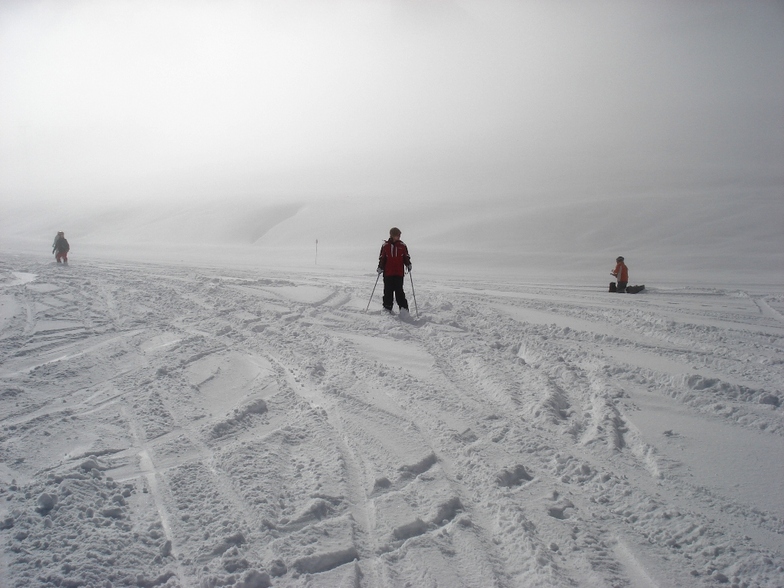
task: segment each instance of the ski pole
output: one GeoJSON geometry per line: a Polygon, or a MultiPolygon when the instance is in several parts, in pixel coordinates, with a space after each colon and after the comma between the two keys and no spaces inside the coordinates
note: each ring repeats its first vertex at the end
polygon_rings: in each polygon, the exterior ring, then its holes
{"type": "Polygon", "coordinates": [[[371,302],[379,279],[381,275],[382,274],[378,273],[377,276],[369,301],[365,312],[367,312],[369,308],[371,302]]]}
{"type": "Polygon", "coordinates": [[[412,292],[415,308],[416,316],[417,320],[419,318],[418,313],[418,308],[417,306],[415,293],[413,280],[412,275],[410,269],[408,273],[411,282],[412,292]]]}

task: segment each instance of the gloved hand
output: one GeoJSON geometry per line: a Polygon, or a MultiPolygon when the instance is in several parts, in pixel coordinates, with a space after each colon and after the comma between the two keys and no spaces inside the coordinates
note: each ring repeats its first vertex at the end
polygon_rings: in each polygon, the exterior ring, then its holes
{"type": "Polygon", "coordinates": [[[412,264],[408,264],[406,267],[409,273],[412,271],[412,264]]]}
{"type": "Polygon", "coordinates": [[[383,268],[379,266],[377,269],[377,273],[380,274],[382,274],[384,270],[383,269],[383,268]]]}

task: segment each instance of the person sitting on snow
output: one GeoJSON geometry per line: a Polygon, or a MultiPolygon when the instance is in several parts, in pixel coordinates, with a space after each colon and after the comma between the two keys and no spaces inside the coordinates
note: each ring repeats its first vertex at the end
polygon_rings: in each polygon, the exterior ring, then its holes
{"type": "Polygon", "coordinates": [[[615,269],[611,271],[611,275],[615,276],[617,280],[616,292],[625,293],[628,282],[628,269],[624,262],[624,256],[620,256],[616,258],[616,265],[615,269]]]}
{"type": "Polygon", "coordinates": [[[55,253],[57,263],[68,263],[67,255],[69,251],[70,247],[68,242],[64,236],[64,232],[60,230],[57,234],[53,243],[53,253],[55,253]]]}

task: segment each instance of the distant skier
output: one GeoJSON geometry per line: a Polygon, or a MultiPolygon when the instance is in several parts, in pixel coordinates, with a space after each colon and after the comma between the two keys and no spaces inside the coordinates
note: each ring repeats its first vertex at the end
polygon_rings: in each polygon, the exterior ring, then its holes
{"type": "Polygon", "coordinates": [[[399,307],[408,311],[408,304],[403,287],[404,283],[405,267],[410,272],[412,268],[411,260],[406,245],[400,240],[401,232],[396,226],[389,230],[390,237],[382,246],[379,258],[379,264],[377,270],[379,274],[383,273],[384,279],[384,290],[382,302],[385,309],[391,312],[393,307],[393,295],[399,307]]]}
{"type": "Polygon", "coordinates": [[[620,256],[616,258],[616,265],[615,269],[611,271],[611,274],[617,278],[616,292],[625,293],[628,282],[628,269],[624,262],[624,256],[620,256]]]}
{"type": "Polygon", "coordinates": [[[55,255],[57,263],[68,263],[67,255],[70,249],[69,243],[64,236],[64,231],[59,231],[56,236],[53,243],[53,252],[55,255]]]}

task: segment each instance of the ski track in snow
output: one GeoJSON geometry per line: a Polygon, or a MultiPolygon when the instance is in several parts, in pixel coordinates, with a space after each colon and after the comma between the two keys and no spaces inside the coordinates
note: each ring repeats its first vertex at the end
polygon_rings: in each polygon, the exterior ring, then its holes
{"type": "Polygon", "coordinates": [[[121,264],[61,267],[21,258],[0,265],[0,539],[3,545],[0,573],[8,586],[321,586],[325,587],[784,586],[784,422],[781,405],[784,376],[784,296],[713,289],[649,290],[633,297],[588,289],[478,282],[466,287],[416,276],[420,318],[406,319],[381,312],[379,295],[365,314],[373,277],[290,272],[286,274],[121,264]]]}

